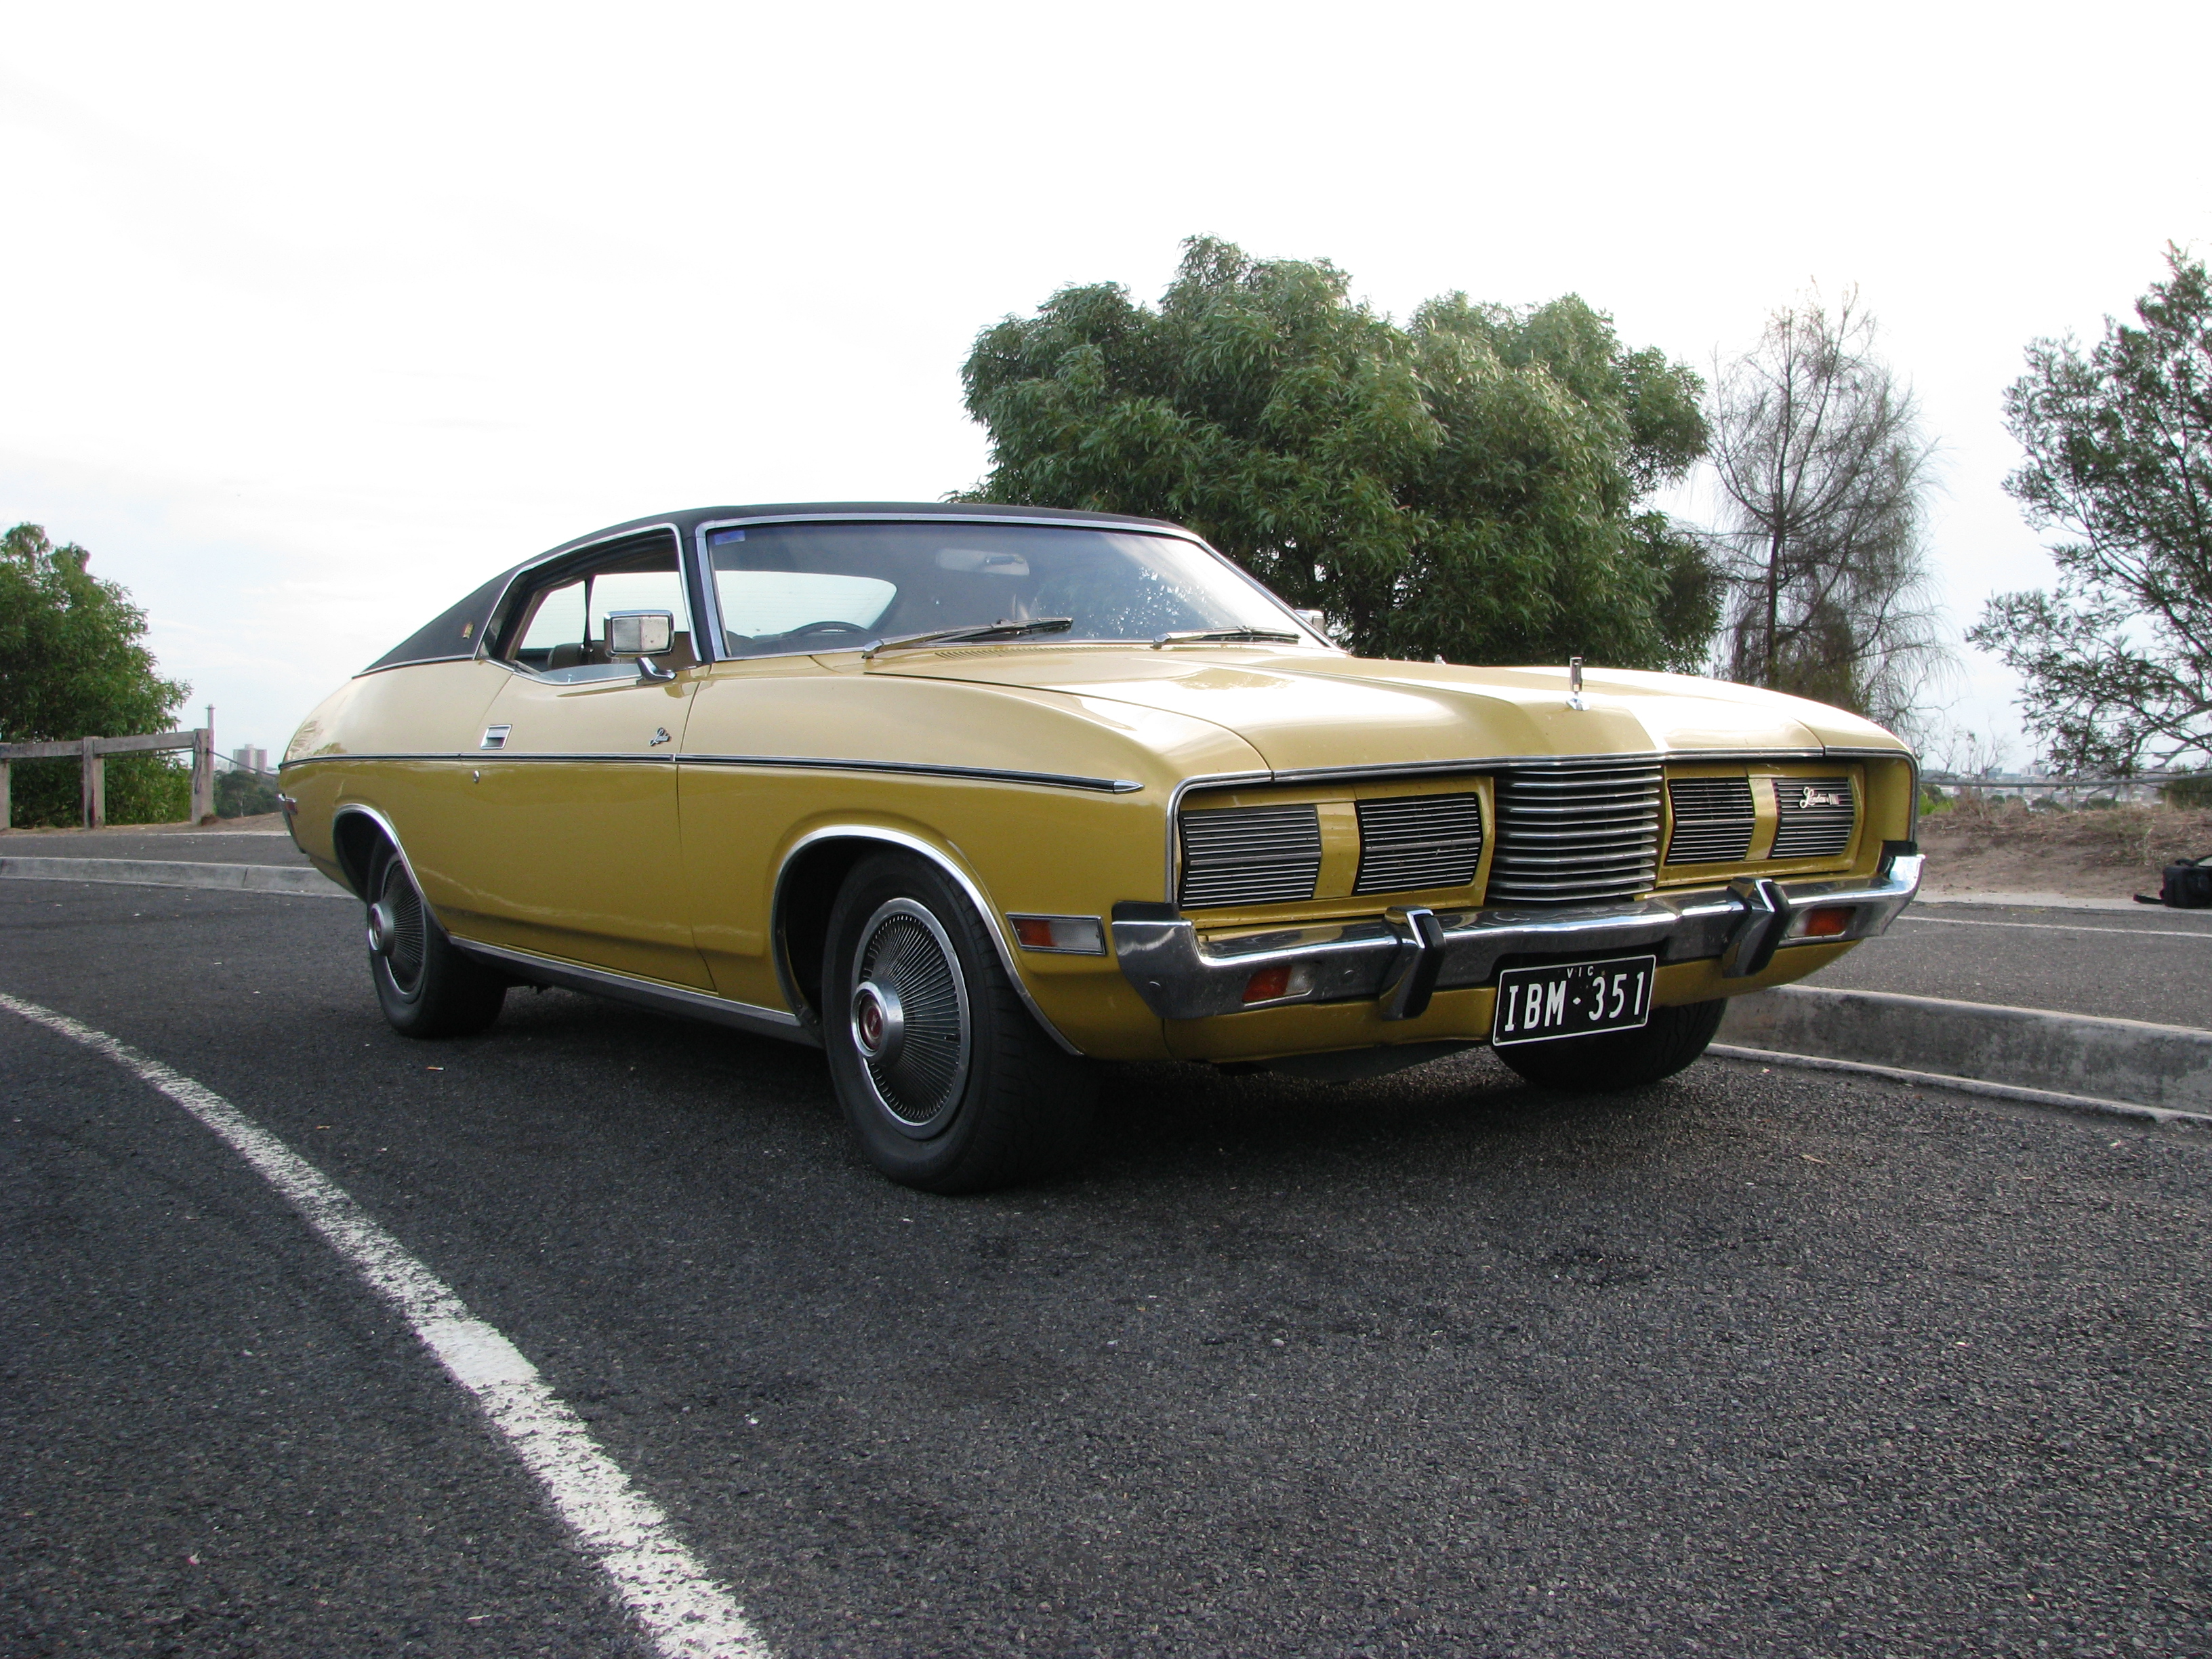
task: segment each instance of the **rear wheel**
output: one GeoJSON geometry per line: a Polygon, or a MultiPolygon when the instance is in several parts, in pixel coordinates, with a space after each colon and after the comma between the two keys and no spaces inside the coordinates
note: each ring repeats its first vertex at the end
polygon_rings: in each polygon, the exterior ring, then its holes
{"type": "Polygon", "coordinates": [[[386,1021],[402,1035],[426,1038],[469,1035],[489,1026],[501,1009],[507,983],[504,977],[456,949],[430,913],[404,862],[388,844],[380,849],[372,866],[367,921],[372,976],[386,1021]]]}
{"type": "Polygon", "coordinates": [[[1679,1073],[1700,1057],[1717,1033],[1727,1004],[1723,999],[1652,1009],[1648,1024],[1634,1031],[1592,1035],[1498,1048],[1497,1057],[1532,1083],[1567,1092],[1608,1092],[1640,1087],[1679,1073]]]}
{"type": "Polygon", "coordinates": [[[896,1182],[944,1194],[981,1190],[1042,1175],[1073,1164],[1087,1139],[1097,1085],[1089,1064],[1064,1052],[1029,1013],[968,899],[934,866],[908,854],[881,854],[865,859],[848,877],[830,915],[821,995],[823,1035],[835,1088],[855,1137],[870,1161],[896,1182]]]}

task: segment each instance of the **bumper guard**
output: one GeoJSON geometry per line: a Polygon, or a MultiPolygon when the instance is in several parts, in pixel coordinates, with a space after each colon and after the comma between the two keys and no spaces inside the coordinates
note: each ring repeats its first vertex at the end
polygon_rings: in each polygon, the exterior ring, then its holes
{"type": "Polygon", "coordinates": [[[1892,843],[1875,878],[1786,882],[1741,877],[1725,888],[1657,896],[1630,903],[1516,910],[1434,911],[1419,908],[1389,910],[1380,918],[1206,939],[1193,922],[1165,905],[1117,904],[1111,925],[1115,957],[1123,972],[1153,1012],[1169,1020],[1200,1018],[1288,1004],[1378,1000],[1385,1019],[1410,1019],[1425,1012],[1434,991],[1487,984],[1502,958],[1516,955],[1653,950],[1665,963],[1718,957],[1725,978],[1749,978],[1766,969],[1777,949],[1790,943],[1840,943],[1880,935],[1918,891],[1924,860],[1906,843],[1892,843]],[[1853,911],[1843,930],[1805,938],[1807,913],[1841,908],[1853,911]],[[1247,1000],[1255,976],[1269,969],[1283,970],[1282,994],[1247,1000]]]}

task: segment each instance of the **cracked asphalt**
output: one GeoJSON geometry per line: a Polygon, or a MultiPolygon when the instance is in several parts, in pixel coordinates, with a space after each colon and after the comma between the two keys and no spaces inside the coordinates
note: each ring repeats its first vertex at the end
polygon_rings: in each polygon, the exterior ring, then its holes
{"type": "MultiPolygon", "coordinates": [[[[1071,1178],[982,1199],[939,1200],[886,1185],[848,1152],[815,1054],[557,993],[520,994],[484,1036],[425,1045],[389,1033],[370,994],[353,907],[331,900],[26,881],[0,883],[0,989],[106,1030],[220,1092],[342,1185],[526,1354],[725,1583],[780,1655],[1847,1655],[2212,1653],[2207,1538],[2208,1145],[2190,1133],[2132,1129],[1876,1082],[1713,1061],[1644,1093],[1592,1103],[1529,1091],[1480,1054],[1354,1086],[1152,1066],[1114,1069],[1097,1155],[1071,1178]]],[[[645,1650],[523,1474],[400,1324],[233,1155],[165,1099],[97,1054],[0,1012],[0,1650],[11,1655],[618,1654],[645,1650]]]]}

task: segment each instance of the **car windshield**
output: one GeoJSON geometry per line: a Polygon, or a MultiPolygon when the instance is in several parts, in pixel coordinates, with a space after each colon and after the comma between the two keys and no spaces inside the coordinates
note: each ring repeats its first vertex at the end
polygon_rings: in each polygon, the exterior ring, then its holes
{"type": "Polygon", "coordinates": [[[948,520],[774,524],[710,530],[708,536],[728,655],[742,656],[839,650],[910,635],[1035,623],[1042,626],[1025,639],[1042,641],[1153,641],[1166,635],[1262,633],[1316,644],[1278,601],[1199,547],[1180,538],[1128,530],[948,520]]]}

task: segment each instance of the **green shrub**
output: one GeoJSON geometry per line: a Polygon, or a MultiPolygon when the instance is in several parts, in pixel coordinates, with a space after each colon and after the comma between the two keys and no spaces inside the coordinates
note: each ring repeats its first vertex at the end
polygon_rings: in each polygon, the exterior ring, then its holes
{"type": "Polygon", "coordinates": [[[276,787],[271,781],[250,773],[229,771],[217,773],[215,787],[215,810],[219,817],[231,818],[269,813],[278,810],[276,787]]]}
{"type": "MultiPolygon", "coordinates": [[[[185,820],[190,811],[190,764],[166,753],[110,756],[104,763],[106,819],[111,823],[173,823],[185,820]]],[[[82,761],[75,757],[15,763],[11,769],[11,826],[15,827],[67,827],[81,823],[82,761]]]]}

